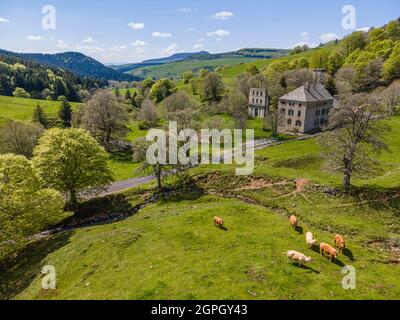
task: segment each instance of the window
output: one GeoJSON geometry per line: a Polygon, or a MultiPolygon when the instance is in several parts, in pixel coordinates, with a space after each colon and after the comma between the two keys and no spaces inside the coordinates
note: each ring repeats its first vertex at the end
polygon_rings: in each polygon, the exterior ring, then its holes
{"type": "Polygon", "coordinates": [[[256,99],[256,103],[258,103],[258,99],[256,99]]]}
{"type": "Polygon", "coordinates": [[[321,114],[324,115],[326,114],[326,109],[322,109],[322,110],[321,114]]]}
{"type": "Polygon", "coordinates": [[[286,101],[282,101],[282,103],[281,101],[282,105],[286,105],[286,101]]]}
{"type": "Polygon", "coordinates": [[[253,89],[252,94],[253,95],[255,95],[255,91],[253,89]]]}
{"type": "Polygon", "coordinates": [[[298,117],[301,117],[301,111],[299,109],[298,113],[298,117]]]}
{"type": "Polygon", "coordinates": [[[261,90],[260,94],[261,98],[263,96],[263,92],[261,90]]]}
{"type": "Polygon", "coordinates": [[[290,119],[287,120],[287,125],[291,125],[292,124],[292,120],[290,119]]]}
{"type": "Polygon", "coordinates": [[[290,116],[294,116],[294,110],[292,109],[291,108],[288,112],[289,117],[290,116]]]}
{"type": "Polygon", "coordinates": [[[255,101],[255,99],[253,97],[252,100],[253,104],[255,101]]]}
{"type": "Polygon", "coordinates": [[[302,126],[302,122],[300,121],[296,121],[296,127],[301,127],[302,126]]]}
{"type": "Polygon", "coordinates": [[[286,113],[286,109],[284,108],[282,108],[281,111],[282,114],[285,114],[286,113]]]}
{"type": "Polygon", "coordinates": [[[261,105],[263,102],[263,100],[261,98],[260,101],[261,105]]]}
{"type": "Polygon", "coordinates": [[[322,124],[325,124],[325,119],[323,118],[321,118],[320,123],[320,124],[324,125],[322,124]]]}
{"type": "Polygon", "coordinates": [[[319,116],[320,114],[320,110],[319,109],[315,111],[315,116],[319,116]]]}
{"type": "Polygon", "coordinates": [[[302,107],[302,104],[300,102],[299,107],[302,107]]]}
{"type": "Polygon", "coordinates": [[[318,118],[317,120],[316,118],[314,121],[314,126],[318,126],[319,122],[318,118]]]}

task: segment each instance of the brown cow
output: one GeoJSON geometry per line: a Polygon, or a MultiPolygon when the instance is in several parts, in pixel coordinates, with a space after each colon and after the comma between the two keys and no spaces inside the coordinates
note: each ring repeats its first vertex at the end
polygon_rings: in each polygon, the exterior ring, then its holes
{"type": "Polygon", "coordinates": [[[290,222],[292,227],[295,229],[296,229],[298,224],[298,220],[296,216],[292,215],[290,218],[290,222]]]}
{"type": "Polygon", "coordinates": [[[337,247],[339,251],[339,252],[343,252],[343,251],[345,248],[345,241],[343,237],[341,235],[337,234],[336,233],[334,240],[336,249],[337,247]]]}
{"type": "Polygon", "coordinates": [[[214,217],[214,222],[215,226],[220,227],[218,228],[223,228],[224,224],[224,223],[223,219],[222,219],[218,217],[214,217]]]}
{"type": "Polygon", "coordinates": [[[321,244],[320,242],[320,253],[321,255],[325,254],[329,255],[330,259],[331,262],[332,260],[332,258],[337,258],[338,252],[337,254],[337,250],[328,244],[322,242],[321,244]]]}

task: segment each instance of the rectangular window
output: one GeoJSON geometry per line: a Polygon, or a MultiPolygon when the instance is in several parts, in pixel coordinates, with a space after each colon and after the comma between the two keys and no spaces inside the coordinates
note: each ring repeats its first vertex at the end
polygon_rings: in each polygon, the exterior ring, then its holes
{"type": "Polygon", "coordinates": [[[298,117],[301,117],[301,111],[298,111],[298,117]]]}
{"type": "Polygon", "coordinates": [[[261,98],[260,101],[261,105],[263,102],[263,100],[261,98]]]}
{"type": "Polygon", "coordinates": [[[326,113],[326,109],[322,109],[322,113],[320,114],[325,115],[326,113]]]}
{"type": "Polygon", "coordinates": [[[320,110],[319,109],[315,111],[315,116],[319,116],[320,114],[320,110]]]}

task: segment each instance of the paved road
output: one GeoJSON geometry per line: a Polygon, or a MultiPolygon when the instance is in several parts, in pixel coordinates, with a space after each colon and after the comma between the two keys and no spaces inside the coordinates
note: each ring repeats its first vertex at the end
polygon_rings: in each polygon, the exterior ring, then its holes
{"type": "MultiPolygon", "coordinates": [[[[156,179],[152,174],[151,176],[142,177],[138,178],[134,178],[122,181],[118,181],[113,183],[102,193],[97,196],[103,196],[119,192],[151,182],[156,179]]],[[[276,145],[298,140],[305,140],[316,137],[318,134],[313,135],[307,135],[301,136],[297,138],[283,141],[279,141],[271,139],[263,139],[254,141],[254,149],[259,150],[267,148],[276,145]]],[[[251,146],[252,142],[246,144],[246,146],[251,146]]]]}

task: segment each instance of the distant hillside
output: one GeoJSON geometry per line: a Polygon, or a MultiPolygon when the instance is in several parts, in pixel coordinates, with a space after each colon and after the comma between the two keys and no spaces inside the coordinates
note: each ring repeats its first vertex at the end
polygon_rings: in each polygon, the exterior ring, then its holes
{"type": "Polygon", "coordinates": [[[111,68],[104,65],[96,60],[78,52],[69,52],[54,54],[19,53],[12,52],[0,49],[0,55],[17,58],[27,61],[33,61],[50,66],[64,69],[72,72],[80,76],[100,79],[122,81],[129,81],[140,80],[130,75],[121,73],[111,68]]]}
{"type": "Polygon", "coordinates": [[[213,54],[206,51],[187,53],[178,53],[166,58],[154,59],[144,61],[141,63],[128,64],[117,66],[112,66],[115,70],[132,74],[138,77],[148,77],[148,76],[157,78],[162,77],[167,77],[176,78],[181,75],[173,70],[178,68],[180,73],[189,70],[195,71],[200,68],[205,68],[210,69],[227,65],[228,64],[234,64],[251,61],[254,59],[270,59],[285,56],[289,54],[290,50],[283,49],[245,48],[240,50],[231,52],[213,54]],[[184,67],[189,69],[180,68],[175,64],[170,66],[172,70],[165,72],[165,64],[178,63],[182,61],[184,67]],[[196,61],[203,61],[205,62],[196,63],[196,61]]]}
{"type": "Polygon", "coordinates": [[[180,79],[183,73],[187,71],[191,71],[196,72],[202,69],[214,70],[219,67],[235,65],[248,62],[255,61],[255,58],[241,57],[233,57],[229,58],[220,58],[204,60],[201,59],[191,60],[186,59],[186,60],[158,65],[148,66],[138,68],[131,71],[131,74],[137,77],[148,78],[148,77],[157,79],[164,78],[180,79]]]}
{"type": "Polygon", "coordinates": [[[178,53],[171,56],[170,57],[162,58],[147,60],[143,61],[143,63],[147,63],[158,64],[174,62],[181,61],[189,58],[196,55],[209,55],[210,53],[206,51],[200,51],[202,52],[188,53],[178,53]]]}

